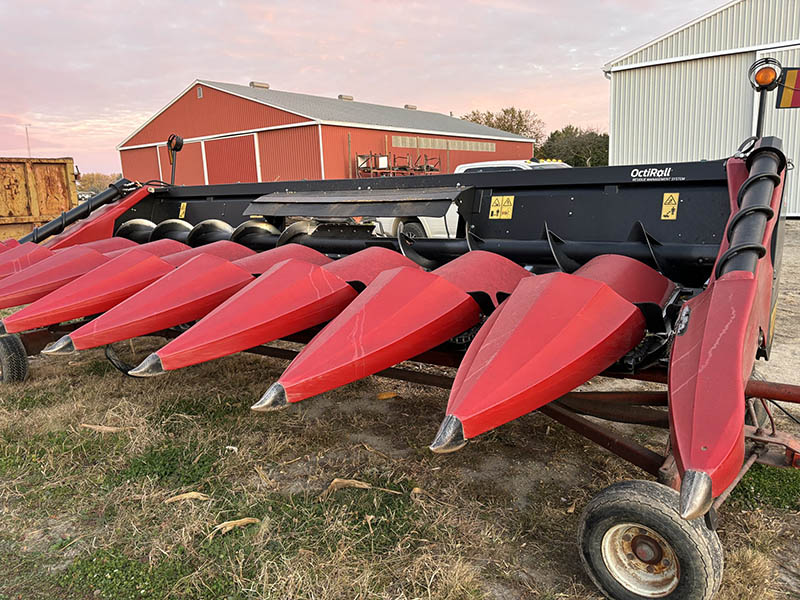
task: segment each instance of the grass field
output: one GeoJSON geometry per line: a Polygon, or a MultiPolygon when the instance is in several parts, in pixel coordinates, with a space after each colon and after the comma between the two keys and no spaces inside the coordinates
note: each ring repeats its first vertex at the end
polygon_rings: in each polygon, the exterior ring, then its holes
{"type": "MultiPolygon", "coordinates": [[[[240,355],[146,381],[119,376],[98,351],[67,357],[32,360],[30,381],[0,389],[0,599],[23,598],[438,599],[599,598],[578,563],[576,529],[581,509],[592,495],[616,480],[644,477],[642,473],[539,414],[529,415],[480,438],[455,455],[435,456],[427,450],[443,414],[448,394],[441,390],[372,377],[276,414],[252,415],[248,407],[284,369],[284,361],[240,355]],[[326,491],[336,478],[361,482],[356,484],[326,491]],[[167,501],[190,491],[199,497],[167,501]],[[216,526],[237,520],[225,534],[216,526]]],[[[720,532],[726,551],[726,572],[720,599],[800,598],[800,472],[755,467],[744,480],[721,514],[720,532]]],[[[800,337],[792,323],[800,314],[800,227],[790,228],[774,360],[760,369],[773,379],[794,382],[800,369],[800,337]]],[[[664,434],[644,431],[636,437],[658,449],[664,434]]],[[[154,338],[135,341],[139,356],[162,342],[154,338]]]]}

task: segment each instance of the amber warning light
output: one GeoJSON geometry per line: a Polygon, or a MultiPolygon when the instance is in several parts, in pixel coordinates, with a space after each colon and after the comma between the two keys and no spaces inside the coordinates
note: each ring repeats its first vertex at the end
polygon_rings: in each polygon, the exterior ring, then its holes
{"type": "Polygon", "coordinates": [[[780,63],[775,58],[763,58],[756,61],[751,65],[748,75],[751,84],[756,91],[769,91],[775,89],[782,71],[780,63]]]}

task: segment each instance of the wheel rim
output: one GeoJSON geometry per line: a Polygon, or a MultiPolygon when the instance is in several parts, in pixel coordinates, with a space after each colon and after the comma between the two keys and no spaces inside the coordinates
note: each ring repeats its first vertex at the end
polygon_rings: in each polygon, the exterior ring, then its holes
{"type": "Polygon", "coordinates": [[[612,577],[627,590],[645,598],[662,598],[674,591],[679,582],[680,573],[678,561],[672,548],[663,537],[650,528],[634,523],[623,523],[611,527],[603,536],[601,550],[604,563],[612,577]]]}

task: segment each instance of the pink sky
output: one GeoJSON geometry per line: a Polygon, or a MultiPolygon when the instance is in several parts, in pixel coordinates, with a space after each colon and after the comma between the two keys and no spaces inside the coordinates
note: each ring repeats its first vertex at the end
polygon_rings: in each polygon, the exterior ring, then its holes
{"type": "Polygon", "coordinates": [[[498,0],[287,2],[220,0],[129,1],[117,3],[98,1],[73,2],[0,0],[0,62],[3,66],[0,90],[0,156],[27,156],[24,125],[28,122],[33,156],[73,156],[82,172],[121,170],[115,146],[196,78],[246,84],[252,79],[269,82],[273,88],[329,96],[346,93],[361,101],[392,105],[415,104],[421,109],[461,115],[472,109],[493,110],[512,105],[533,110],[545,121],[548,131],[569,123],[608,129],[608,83],[600,69],[604,63],[720,5],[723,0],[661,1],[610,0],[545,2],[498,0]]]}

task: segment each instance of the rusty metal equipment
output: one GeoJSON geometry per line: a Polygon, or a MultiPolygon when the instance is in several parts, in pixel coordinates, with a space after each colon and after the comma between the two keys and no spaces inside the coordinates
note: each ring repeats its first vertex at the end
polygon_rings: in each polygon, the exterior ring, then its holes
{"type": "Polygon", "coordinates": [[[580,525],[581,558],[591,579],[609,598],[713,598],[722,577],[722,548],[715,531],[718,510],[747,470],[755,463],[800,468],[800,441],[777,428],[767,402],[800,403],[800,387],[751,379],[755,361],[770,358],[783,240],[783,190],[788,166],[777,137],[750,139],[729,159],[705,162],[502,173],[343,180],[185,187],[118,182],[111,189],[18,241],[6,240],[0,248],[0,308],[30,303],[3,320],[0,354],[4,380],[24,378],[27,354],[58,355],[104,346],[113,365],[132,377],[166,376],[170,371],[244,351],[292,360],[287,369],[251,407],[258,413],[280,410],[373,373],[451,390],[431,451],[451,453],[488,431],[537,410],[638,467],[658,480],[624,482],[603,490],[587,507],[580,525]],[[455,239],[387,238],[350,217],[443,216],[453,202],[459,210],[459,228],[455,239]],[[599,374],[664,384],[663,391],[575,392],[575,388],[599,374]],[[170,340],[138,365],[124,364],[110,344],[146,334],[170,340]],[[603,422],[618,422],[668,429],[670,442],[659,452],[621,434],[603,422]],[[455,377],[397,366],[406,361],[459,368],[455,377]],[[305,343],[300,353],[272,344],[279,339],[305,343]]]}
{"type": "Polygon", "coordinates": [[[0,239],[21,237],[31,231],[35,227],[53,219],[63,212],[77,205],[78,201],[75,182],[73,158],[0,158],[0,239]]]}

